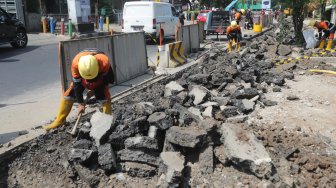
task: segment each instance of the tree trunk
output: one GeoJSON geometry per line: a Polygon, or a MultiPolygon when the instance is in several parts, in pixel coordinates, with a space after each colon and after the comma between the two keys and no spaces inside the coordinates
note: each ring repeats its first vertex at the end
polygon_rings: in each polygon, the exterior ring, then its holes
{"type": "Polygon", "coordinates": [[[294,29],[296,41],[298,43],[302,43],[304,40],[302,31],[304,18],[304,0],[293,0],[293,17],[294,29]]]}

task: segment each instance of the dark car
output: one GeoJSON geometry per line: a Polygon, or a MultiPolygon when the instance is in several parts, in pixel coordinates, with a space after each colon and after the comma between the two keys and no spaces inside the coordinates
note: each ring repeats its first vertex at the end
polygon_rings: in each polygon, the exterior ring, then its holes
{"type": "Polygon", "coordinates": [[[229,25],[230,27],[230,15],[228,11],[212,11],[208,13],[207,19],[205,24],[205,28],[206,34],[212,34],[216,33],[221,34],[223,33],[224,34],[226,33],[226,29],[229,25]]]}
{"type": "Polygon", "coordinates": [[[15,48],[22,48],[26,46],[28,42],[28,39],[25,27],[24,26],[18,19],[17,20],[13,14],[10,14],[6,12],[6,11],[1,8],[0,9],[0,44],[10,44],[15,48]]]}

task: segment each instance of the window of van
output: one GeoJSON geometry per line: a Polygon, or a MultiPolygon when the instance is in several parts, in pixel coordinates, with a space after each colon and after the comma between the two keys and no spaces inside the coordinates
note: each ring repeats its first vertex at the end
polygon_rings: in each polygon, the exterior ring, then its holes
{"type": "Polygon", "coordinates": [[[155,9],[155,15],[158,16],[162,16],[166,17],[167,16],[171,16],[172,14],[171,15],[171,10],[169,6],[163,5],[157,5],[155,9]]]}
{"type": "Polygon", "coordinates": [[[136,17],[143,16],[141,17],[149,16],[151,13],[151,6],[149,5],[130,5],[125,7],[124,16],[127,17],[136,17]]]}

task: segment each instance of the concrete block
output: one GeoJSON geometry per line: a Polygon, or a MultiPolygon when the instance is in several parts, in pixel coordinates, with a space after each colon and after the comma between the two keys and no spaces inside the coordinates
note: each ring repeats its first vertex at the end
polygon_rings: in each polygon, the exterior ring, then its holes
{"type": "Polygon", "coordinates": [[[124,167],[125,165],[125,170],[129,176],[135,177],[146,178],[152,177],[156,175],[158,170],[156,169],[158,168],[145,164],[144,164],[133,162],[125,162],[124,167]]]}
{"type": "Polygon", "coordinates": [[[247,99],[244,99],[238,102],[238,107],[240,111],[244,113],[248,113],[252,111],[253,111],[255,104],[255,103],[247,99]]]}
{"type": "Polygon", "coordinates": [[[140,115],[148,115],[153,114],[155,110],[155,105],[154,107],[153,103],[149,102],[141,102],[136,104],[135,105],[135,112],[140,115]]]}
{"type": "Polygon", "coordinates": [[[147,132],[149,128],[149,124],[146,116],[145,116],[138,118],[131,122],[127,125],[120,125],[113,131],[109,137],[109,142],[114,143],[121,143],[123,144],[126,139],[126,138],[131,137],[139,133],[143,133],[147,132]]]}
{"type": "Polygon", "coordinates": [[[204,84],[208,83],[208,82],[210,79],[210,75],[208,74],[195,74],[190,76],[186,79],[190,82],[192,82],[196,84],[204,84]]]}
{"type": "Polygon", "coordinates": [[[194,99],[193,101],[194,105],[198,105],[205,101],[210,97],[210,92],[204,87],[195,85],[193,86],[192,87],[192,88],[189,93],[189,96],[193,97],[194,99]]]}
{"type": "Polygon", "coordinates": [[[214,170],[214,164],[213,155],[214,157],[213,145],[212,147],[211,145],[207,147],[202,149],[199,156],[199,165],[202,172],[202,174],[212,174],[214,170]]]}
{"type": "Polygon", "coordinates": [[[183,174],[185,159],[183,155],[182,155],[178,152],[162,152],[160,155],[160,161],[159,174],[164,174],[164,179],[165,181],[168,185],[168,187],[180,187],[178,186],[182,183],[183,177],[182,179],[183,174]]]}
{"type": "Polygon", "coordinates": [[[89,169],[82,166],[78,164],[75,164],[74,167],[80,179],[85,182],[91,187],[97,187],[100,181],[99,176],[98,178],[97,174],[93,173],[93,171],[89,170],[89,169]]]}
{"type": "Polygon", "coordinates": [[[90,122],[92,126],[91,128],[90,135],[95,141],[96,145],[98,146],[101,144],[103,144],[104,140],[108,135],[110,132],[112,128],[113,118],[113,116],[105,114],[106,113],[97,112],[92,115],[90,122]]]}
{"type": "Polygon", "coordinates": [[[154,113],[148,117],[148,121],[150,125],[154,125],[158,127],[159,129],[164,130],[168,129],[169,128],[174,125],[174,120],[172,116],[165,115],[167,114],[163,112],[156,112],[154,113]]]}
{"type": "Polygon", "coordinates": [[[269,177],[272,172],[272,161],[270,157],[262,143],[250,132],[243,130],[239,125],[224,123],[221,128],[222,135],[221,140],[223,143],[229,160],[233,162],[234,164],[239,166],[244,169],[248,170],[255,175],[260,178],[269,177]]]}
{"type": "Polygon", "coordinates": [[[247,88],[243,89],[237,90],[232,94],[231,98],[240,99],[250,99],[258,95],[259,95],[258,90],[255,88],[247,88]]]}
{"type": "Polygon", "coordinates": [[[195,107],[189,107],[188,110],[189,111],[200,118],[202,121],[203,118],[201,114],[202,114],[200,110],[201,109],[199,109],[195,107]]]}
{"type": "Polygon", "coordinates": [[[174,126],[169,129],[166,133],[166,139],[171,143],[184,147],[194,148],[197,147],[201,147],[205,144],[206,140],[207,132],[198,128],[194,127],[180,127],[174,126]]]}
{"type": "Polygon", "coordinates": [[[131,137],[126,139],[124,143],[125,143],[125,148],[128,149],[135,149],[147,151],[150,150],[154,150],[158,151],[159,150],[158,146],[158,142],[156,139],[149,137],[143,136],[140,136],[136,137],[131,137]]]}
{"type": "Polygon", "coordinates": [[[138,150],[134,150],[124,149],[119,151],[118,151],[117,155],[118,157],[121,161],[132,162],[136,162],[149,164],[154,166],[158,166],[159,164],[159,153],[157,152],[150,152],[150,153],[138,150]]]}
{"type": "Polygon", "coordinates": [[[70,162],[71,161],[76,161],[81,163],[85,163],[90,162],[90,161],[92,158],[94,153],[93,150],[83,149],[71,149],[69,157],[70,162]]]}
{"type": "Polygon", "coordinates": [[[83,139],[81,140],[75,141],[73,145],[73,148],[78,149],[91,149],[91,148],[93,144],[90,140],[83,139]]]}
{"type": "Polygon", "coordinates": [[[188,109],[181,105],[177,103],[176,103],[173,108],[175,109],[179,112],[180,116],[179,115],[180,121],[181,124],[190,125],[193,123],[197,124],[198,123],[202,120],[197,116],[190,112],[188,109]]]}
{"type": "Polygon", "coordinates": [[[167,97],[172,95],[172,93],[176,92],[180,92],[184,90],[184,89],[180,84],[175,81],[172,81],[168,83],[165,87],[164,96],[167,97]]]}
{"type": "Polygon", "coordinates": [[[116,164],[116,159],[115,154],[112,148],[111,144],[107,143],[108,144],[100,145],[98,148],[98,162],[101,167],[105,170],[110,170],[114,169],[117,165],[116,164]]]}

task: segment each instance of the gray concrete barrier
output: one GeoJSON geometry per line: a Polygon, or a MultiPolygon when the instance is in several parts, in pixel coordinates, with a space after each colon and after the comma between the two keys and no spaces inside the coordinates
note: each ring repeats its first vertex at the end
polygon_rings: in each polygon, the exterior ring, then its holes
{"type": "Polygon", "coordinates": [[[178,31],[178,38],[177,36],[178,41],[182,41],[183,46],[185,51],[185,54],[188,54],[195,51],[196,48],[196,52],[200,47],[199,32],[199,25],[197,24],[193,24],[191,25],[186,25],[181,27],[178,31]]]}
{"type": "Polygon", "coordinates": [[[76,54],[86,48],[97,48],[104,52],[109,58],[111,66],[113,70],[115,78],[114,78],[117,84],[131,79],[137,76],[144,74],[147,70],[147,56],[145,38],[143,32],[138,32],[136,33],[132,33],[109,36],[96,37],[92,38],[80,39],[76,40],[62,41],[59,44],[59,59],[61,78],[62,86],[64,91],[68,88],[72,81],[71,71],[71,67],[72,61],[76,54]]]}

